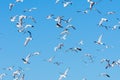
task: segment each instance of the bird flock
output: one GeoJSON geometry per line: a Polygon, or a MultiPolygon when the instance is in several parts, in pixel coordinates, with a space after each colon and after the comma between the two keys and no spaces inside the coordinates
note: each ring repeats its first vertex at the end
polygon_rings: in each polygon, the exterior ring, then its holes
{"type": "MultiPolygon", "coordinates": [[[[34,51],[32,51],[26,55],[22,57],[21,58],[20,60],[23,65],[27,65],[29,66],[33,64],[34,63],[38,63],[38,65],[40,61],[32,62],[32,58],[40,58],[41,55],[44,55],[48,58],[42,58],[41,62],[46,63],[50,65],[51,64],[57,68],[58,69],[62,68],[62,71],[59,73],[58,71],[57,73],[56,80],[72,80],[69,78],[73,76],[70,75],[72,71],[77,69],[78,68],[74,69],[69,64],[67,65],[66,61],[65,61],[61,59],[56,59],[58,58],[63,54],[68,56],[72,53],[73,57],[80,55],[82,56],[79,63],[81,63],[84,65],[94,65],[95,68],[97,68],[96,64],[94,63],[99,63],[103,68],[103,72],[97,72],[99,73],[94,76],[98,75],[100,77],[105,77],[102,79],[106,80],[104,79],[108,78],[108,80],[112,77],[106,70],[112,70],[109,68],[117,68],[114,66],[116,66],[120,67],[120,59],[111,60],[111,59],[103,57],[102,59],[99,59],[99,56],[96,56],[90,52],[86,52],[87,47],[86,49],[87,43],[86,40],[81,39],[77,40],[76,44],[74,44],[74,37],[78,37],[82,35],[84,34],[77,34],[78,36],[71,37],[71,35],[80,30],[78,25],[74,24],[74,16],[76,15],[83,16],[91,14],[93,15],[95,14],[91,12],[98,12],[96,14],[104,17],[99,18],[98,23],[93,23],[95,24],[97,29],[101,29],[106,32],[109,31],[116,31],[120,29],[120,19],[117,17],[115,18],[116,22],[117,23],[112,25],[114,26],[109,25],[110,21],[110,19],[106,16],[111,16],[116,14],[118,12],[114,11],[103,12],[102,9],[98,9],[97,5],[98,6],[102,3],[104,3],[104,0],[85,0],[87,5],[88,6],[84,9],[78,9],[74,10],[74,14],[73,17],[69,17],[62,15],[58,15],[54,13],[49,13],[48,15],[44,16],[44,20],[51,23],[54,23],[53,28],[56,30],[58,30],[58,34],[56,34],[56,42],[54,42],[54,48],[53,46],[48,44],[48,46],[52,47],[51,53],[52,50],[55,55],[50,54],[52,55],[49,56],[47,55],[38,50],[34,51]],[[70,39],[71,39],[70,43],[66,42],[70,39]],[[71,46],[67,46],[68,43],[71,46]]],[[[14,12],[17,6],[19,5],[25,4],[23,3],[28,1],[26,0],[16,0],[10,3],[9,3],[8,7],[9,13],[13,13],[14,15],[9,16],[9,19],[10,23],[16,27],[16,32],[17,32],[22,35],[25,36],[23,44],[20,44],[27,50],[30,45],[32,45],[32,40],[34,41],[35,39],[33,34],[34,30],[36,27],[35,25],[37,25],[42,22],[37,21],[38,19],[32,15],[30,14],[33,13],[35,11],[39,11],[39,7],[36,6],[36,7],[27,8],[27,4],[23,10],[22,8],[21,14],[14,14],[14,12]]],[[[14,65],[13,66],[9,65],[11,66],[0,68],[4,71],[1,73],[0,74],[0,80],[8,80],[10,76],[14,80],[26,80],[26,76],[27,78],[28,76],[26,73],[27,70],[22,67],[24,66],[20,66],[14,65]]],[[[105,38],[104,33],[99,34],[101,35],[93,35],[97,37],[89,44],[93,44],[96,48],[96,46],[100,46],[100,49],[94,49],[99,53],[103,53],[105,50],[110,49],[114,50],[113,46],[115,45],[108,44],[108,42],[103,38],[105,38]],[[102,50],[101,48],[102,46],[102,50]]],[[[77,2],[74,0],[54,0],[54,3],[52,3],[53,5],[58,6],[64,10],[65,9],[66,10],[70,8],[71,8],[72,11],[72,6],[74,6],[74,2],[77,2]]],[[[78,77],[78,80],[92,80],[85,76],[81,78],[78,77]]],[[[112,0],[108,0],[108,2],[112,3],[113,2],[112,0]]],[[[41,39],[45,37],[43,33],[43,36],[41,36],[41,39]]],[[[48,74],[44,74],[47,76],[51,72],[47,71],[49,72],[48,74]]],[[[63,59],[71,59],[66,57],[63,59]]],[[[38,70],[36,73],[42,72],[38,70]]],[[[91,74],[94,74],[94,69],[92,73],[91,71],[91,74]]],[[[47,48],[43,50],[47,51],[47,48]]],[[[59,12],[63,12],[58,10],[57,10],[59,12]]],[[[75,22],[80,22],[76,20],[75,22]]],[[[74,61],[70,63],[75,63],[74,61]]],[[[89,51],[91,48],[88,49],[88,50],[89,51]]],[[[80,64],[76,64],[76,66],[78,65],[80,64]]],[[[50,26],[48,29],[48,31],[50,27],[51,28],[50,26]]],[[[48,67],[49,69],[49,66],[45,66],[48,67]]],[[[80,75],[81,73],[77,74],[80,75]]],[[[48,34],[47,31],[46,34],[48,34]]],[[[68,13],[69,15],[69,10],[68,13]]],[[[83,26],[85,25],[80,25],[83,26]]],[[[92,26],[87,26],[90,27],[92,26]]],[[[85,69],[84,67],[83,70],[85,69]]]]}

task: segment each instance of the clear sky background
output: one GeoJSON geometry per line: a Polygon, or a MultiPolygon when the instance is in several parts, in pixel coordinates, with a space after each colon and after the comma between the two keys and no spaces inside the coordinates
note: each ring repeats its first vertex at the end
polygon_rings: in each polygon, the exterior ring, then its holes
{"type": "MultiPolygon", "coordinates": [[[[85,0],[72,0],[72,5],[70,5],[64,8],[62,3],[62,0],[60,0],[60,3],[56,4],[55,5],[55,0],[26,0],[22,3],[15,3],[15,1],[16,0],[0,0],[0,49],[0,73],[4,73],[9,74],[3,79],[6,80],[12,80],[12,72],[14,71],[18,69],[18,67],[22,67],[24,70],[25,76],[25,80],[58,80],[60,73],[63,73],[69,66],[70,70],[67,76],[64,80],[82,80],[83,77],[87,78],[87,80],[119,80],[120,76],[119,77],[120,71],[120,67],[116,66],[112,68],[106,69],[105,70],[106,63],[100,63],[101,58],[110,59],[111,61],[120,59],[120,29],[113,30],[112,31],[110,27],[107,31],[104,27],[98,27],[98,24],[101,18],[107,18],[108,20],[109,21],[104,24],[111,27],[112,27],[117,24],[120,24],[118,23],[119,21],[115,18],[120,18],[120,4],[119,6],[120,1],[118,0],[112,0],[114,1],[107,0],[103,0],[99,3],[94,6],[94,8],[97,8],[103,14],[99,14],[97,11],[93,10],[86,14],[80,13],[75,12],[79,10],[84,10],[89,7],[89,3],[85,0]],[[16,27],[16,23],[12,23],[10,20],[10,16],[21,15],[32,16],[36,19],[37,23],[34,23],[31,21],[26,22],[35,26],[31,29],[30,30],[32,34],[33,38],[25,48],[24,44],[23,46],[25,39],[28,35],[21,33],[18,32],[16,27]],[[65,19],[72,18],[72,20],[69,24],[75,25],[76,29],[77,30],[70,30],[70,34],[68,36],[66,40],[62,40],[58,39],[61,31],[63,31],[63,29],[59,28],[56,27],[56,22],[53,20],[47,20],[46,17],[47,16],[51,14],[54,14],[55,17],[60,16],[64,16],[65,19]],[[40,51],[40,55],[39,56],[35,56],[30,59],[31,64],[24,64],[22,60],[22,58],[26,57],[29,53],[32,53],[36,51],[40,51]],[[93,42],[96,41],[101,34],[103,34],[103,36],[102,41],[111,47],[107,48],[106,48],[102,45],[97,45],[93,42]],[[70,48],[70,47],[74,47],[76,46],[80,46],[83,50],[77,53],[73,52],[66,52],[64,51],[70,48]],[[44,60],[48,59],[53,56],[55,56],[55,57],[52,62],[59,61],[57,62],[62,62],[64,63],[59,66],[55,65],[55,64],[44,61],[44,60]],[[92,63],[88,61],[90,60],[83,55],[87,53],[93,55],[94,59],[93,63],[92,63]],[[56,52],[54,51],[54,47],[58,45],[60,43],[64,43],[64,47],[56,52]],[[31,12],[28,12],[24,13],[23,10],[26,9],[33,8],[31,7],[35,7],[38,9],[31,12]],[[10,66],[15,66],[14,70],[11,72],[2,69],[10,66]],[[111,77],[109,78],[101,76],[99,76],[100,73],[104,73],[104,72],[109,74],[111,77]],[[14,3],[16,4],[15,5],[12,10],[13,11],[9,11],[9,3],[14,3]],[[109,11],[115,11],[116,13],[112,15],[107,15],[108,10],[109,11]],[[78,45],[78,44],[80,40],[83,40],[84,44],[82,45],[78,45]],[[87,63],[82,62],[87,60],[87,63]]],[[[99,0],[93,0],[97,2],[99,0]]],[[[66,27],[66,24],[63,26],[66,27]]]]}

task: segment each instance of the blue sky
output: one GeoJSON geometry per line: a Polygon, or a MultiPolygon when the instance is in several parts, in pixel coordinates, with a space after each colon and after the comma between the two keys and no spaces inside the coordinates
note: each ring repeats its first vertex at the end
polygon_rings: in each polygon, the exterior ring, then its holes
{"type": "MultiPolygon", "coordinates": [[[[115,18],[119,18],[120,14],[119,7],[120,9],[120,4],[119,6],[120,1],[118,0],[113,0],[112,2],[109,0],[103,0],[99,3],[94,6],[94,8],[98,9],[103,14],[99,14],[97,11],[93,10],[90,11],[86,14],[81,13],[77,13],[76,11],[81,10],[81,11],[86,9],[89,7],[89,3],[85,0],[70,0],[72,1],[72,5],[70,5],[64,8],[62,3],[61,2],[64,0],[60,0],[60,2],[61,3],[55,4],[55,0],[24,0],[24,2],[20,3],[16,3],[11,12],[8,8],[9,7],[9,3],[15,3],[15,0],[1,0],[0,11],[1,12],[0,17],[0,49],[1,47],[0,54],[1,54],[0,59],[0,73],[4,73],[9,74],[3,79],[7,80],[8,78],[10,79],[14,79],[10,76],[12,76],[12,72],[14,71],[18,69],[18,67],[22,67],[24,70],[25,76],[25,80],[38,80],[36,79],[45,80],[58,80],[60,73],[63,73],[69,66],[70,70],[67,76],[64,80],[82,80],[83,77],[87,78],[87,80],[95,80],[93,79],[102,80],[118,80],[119,78],[120,70],[119,72],[120,67],[116,66],[112,68],[106,69],[105,68],[106,63],[100,63],[101,58],[110,59],[111,61],[116,60],[120,58],[119,50],[120,52],[120,31],[119,29],[113,30],[112,31],[110,27],[107,31],[104,27],[98,27],[98,24],[101,18],[107,18],[108,20],[109,21],[104,24],[111,27],[112,27],[117,24],[119,24],[117,19],[115,18]],[[30,41],[26,47],[23,45],[26,37],[27,37],[27,34],[20,33],[18,32],[16,27],[16,23],[12,23],[10,20],[10,17],[16,15],[21,15],[32,16],[36,19],[37,23],[34,23],[30,21],[25,22],[34,25],[34,28],[30,29],[30,30],[32,34],[33,40],[30,41]],[[66,40],[62,40],[58,39],[60,34],[63,29],[59,28],[56,27],[56,22],[53,20],[47,20],[46,17],[47,16],[53,13],[55,17],[60,16],[64,16],[65,19],[72,18],[72,20],[69,24],[75,25],[76,29],[77,30],[70,30],[70,34],[68,36],[66,40]],[[22,58],[26,57],[29,53],[32,53],[36,51],[40,51],[40,55],[34,57],[30,59],[31,64],[24,64],[22,60],[22,58]],[[102,45],[98,45],[94,43],[98,38],[102,33],[103,35],[102,41],[106,43],[106,44],[110,46],[110,48],[106,48],[102,45]],[[76,46],[80,46],[83,50],[77,53],[69,51],[70,52],[66,52],[64,51],[70,48],[70,47],[74,47],[76,46]],[[55,65],[55,64],[45,61],[43,61],[53,56],[55,56],[53,62],[58,61],[64,63],[59,66],[55,65]],[[83,55],[87,53],[93,55],[94,59],[93,63],[92,63],[88,61],[90,60],[83,55]],[[56,52],[54,51],[54,47],[58,45],[60,43],[64,43],[64,47],[56,52]],[[10,66],[15,66],[15,69],[11,72],[2,69],[10,66]],[[31,12],[28,12],[24,13],[23,10],[26,9],[33,8],[31,7],[35,7],[38,9],[31,12]],[[101,76],[99,76],[99,74],[104,72],[108,73],[111,77],[109,78],[101,76]],[[110,15],[105,14],[109,11],[114,11],[117,13],[110,15]],[[80,40],[83,40],[84,44],[83,45],[78,45],[78,44],[80,40]],[[82,61],[87,61],[87,63],[86,64],[82,61]]],[[[96,2],[99,0],[93,0],[96,2]]],[[[67,24],[64,24],[64,28],[65,26],[67,24]]]]}

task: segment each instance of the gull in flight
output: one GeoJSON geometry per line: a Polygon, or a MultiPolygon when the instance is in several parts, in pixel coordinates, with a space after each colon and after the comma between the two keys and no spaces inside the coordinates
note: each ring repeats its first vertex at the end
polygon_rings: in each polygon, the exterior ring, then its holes
{"type": "Polygon", "coordinates": [[[104,45],[106,45],[102,42],[102,38],[103,34],[101,34],[98,39],[97,41],[93,41],[97,44],[104,45]]]}
{"type": "Polygon", "coordinates": [[[64,19],[61,19],[65,16],[57,16],[59,17],[55,18],[55,20],[57,23],[56,22],[56,27],[60,28],[64,28],[63,27],[61,23],[61,21],[64,19]]]}
{"type": "Polygon", "coordinates": [[[25,57],[27,58],[22,58],[24,64],[30,64],[29,60],[32,55],[30,54],[29,54],[25,57]]]}
{"type": "Polygon", "coordinates": [[[33,55],[39,55],[41,53],[37,51],[38,52],[34,52],[33,55]]]}
{"type": "Polygon", "coordinates": [[[63,3],[63,7],[67,7],[68,5],[72,5],[72,2],[70,1],[64,1],[66,2],[61,2],[63,3]]]}
{"type": "Polygon", "coordinates": [[[63,74],[61,74],[58,80],[63,80],[61,79],[66,78],[67,75],[69,70],[71,69],[67,68],[63,74]]]}
{"type": "Polygon", "coordinates": [[[34,26],[30,24],[26,24],[28,25],[24,25],[26,26],[24,27],[19,28],[18,32],[27,32],[25,30],[28,28],[33,28],[34,26]]]}
{"type": "Polygon", "coordinates": [[[90,5],[89,4],[89,9],[92,10],[93,6],[97,3],[91,0],[86,0],[88,1],[90,5]]]}
{"type": "Polygon", "coordinates": [[[10,17],[10,21],[13,22],[15,22],[18,15],[14,15],[16,16],[10,17]]]}
{"type": "Polygon", "coordinates": [[[9,10],[11,11],[14,5],[15,4],[11,3],[9,5],[9,10]]]}
{"type": "Polygon", "coordinates": [[[107,12],[108,15],[115,14],[117,12],[113,11],[111,11],[107,12]]]}
{"type": "Polygon", "coordinates": [[[56,0],[55,4],[56,2],[56,4],[59,3],[60,0],[56,0]]]}
{"type": "Polygon", "coordinates": [[[91,63],[92,61],[93,63],[93,56],[90,54],[85,54],[86,57],[89,57],[91,63]]]}
{"type": "Polygon", "coordinates": [[[35,24],[36,22],[36,21],[34,17],[30,16],[27,18],[30,18],[35,24]]]}
{"type": "Polygon", "coordinates": [[[117,28],[120,29],[120,25],[114,25],[112,28],[112,30],[116,30],[117,28]]]}
{"type": "Polygon", "coordinates": [[[65,40],[66,40],[67,35],[68,37],[69,31],[68,29],[64,29],[60,34],[61,38],[60,36],[60,39],[65,40]]]}
{"type": "Polygon", "coordinates": [[[23,2],[23,0],[16,0],[16,2],[23,2]]]}
{"type": "Polygon", "coordinates": [[[20,76],[20,80],[24,80],[25,76],[25,74],[22,74],[21,78],[20,76]]]}
{"type": "Polygon", "coordinates": [[[12,71],[14,67],[15,66],[9,66],[11,67],[3,68],[4,69],[10,71],[12,71]]]}
{"type": "Polygon", "coordinates": [[[32,40],[32,36],[30,31],[26,31],[28,32],[30,36],[26,37],[26,39],[24,43],[24,46],[26,46],[29,42],[30,41],[32,40]]]}
{"type": "Polygon", "coordinates": [[[62,62],[56,62],[58,61],[54,62],[54,64],[56,64],[58,66],[62,64],[62,62]]]}
{"type": "Polygon", "coordinates": [[[30,12],[37,9],[38,8],[32,7],[34,8],[26,9],[22,12],[30,12]]]}
{"type": "Polygon", "coordinates": [[[17,71],[14,71],[12,75],[14,79],[17,79],[15,78],[21,74],[21,71],[19,70],[15,70],[17,71]]]}
{"type": "Polygon", "coordinates": [[[76,30],[76,28],[72,25],[67,25],[66,29],[72,28],[72,29],[76,30]]]}
{"type": "Polygon", "coordinates": [[[54,49],[54,51],[58,51],[57,50],[62,48],[64,45],[63,43],[59,43],[54,49]]]}
{"type": "Polygon", "coordinates": [[[77,44],[82,45],[84,44],[83,40],[79,40],[81,41],[77,44]]]}
{"type": "Polygon", "coordinates": [[[108,59],[103,59],[102,58],[101,63],[106,62],[107,62],[107,64],[105,68],[106,69],[110,67],[111,67],[110,60],[108,59]]]}
{"type": "MultiPolygon", "coordinates": [[[[83,50],[79,47],[72,47],[74,48],[69,48],[69,50],[77,52],[80,51],[81,51],[83,50]]],[[[66,52],[68,51],[67,49],[66,52]]]]}
{"type": "Polygon", "coordinates": [[[99,75],[104,76],[110,78],[110,75],[106,73],[102,73],[99,75]]]}
{"type": "Polygon", "coordinates": [[[51,14],[47,16],[46,19],[52,19],[54,15],[52,14],[51,14]]]}
{"type": "Polygon", "coordinates": [[[50,57],[47,61],[47,62],[51,63],[55,57],[56,56],[54,56],[50,57]]]}
{"type": "Polygon", "coordinates": [[[4,76],[5,77],[7,74],[6,73],[2,73],[1,75],[0,73],[0,80],[2,80],[4,76]]]}
{"type": "Polygon", "coordinates": [[[107,30],[107,26],[105,26],[104,27],[103,22],[108,22],[108,19],[106,18],[101,18],[101,19],[98,24],[99,28],[101,26],[106,28],[107,30]]]}

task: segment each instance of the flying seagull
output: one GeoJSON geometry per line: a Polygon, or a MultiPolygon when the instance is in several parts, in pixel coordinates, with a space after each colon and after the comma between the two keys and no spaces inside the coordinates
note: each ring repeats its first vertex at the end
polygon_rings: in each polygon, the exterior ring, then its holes
{"type": "Polygon", "coordinates": [[[67,68],[63,74],[61,74],[58,80],[63,80],[61,79],[66,78],[67,75],[69,70],[71,69],[67,68]]]}
{"type": "Polygon", "coordinates": [[[102,38],[103,34],[101,34],[98,39],[97,41],[94,41],[95,43],[101,45],[106,45],[102,42],[102,38]]]}
{"type": "Polygon", "coordinates": [[[62,48],[64,45],[63,43],[59,43],[54,49],[54,51],[58,51],[57,50],[62,48]]]}
{"type": "Polygon", "coordinates": [[[9,10],[11,11],[13,7],[15,4],[11,3],[9,5],[9,10]]]}
{"type": "Polygon", "coordinates": [[[30,64],[29,60],[32,55],[30,54],[29,54],[25,57],[27,58],[22,58],[24,64],[30,64]]]}

